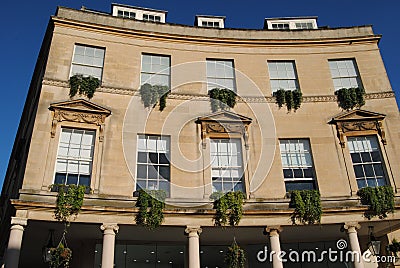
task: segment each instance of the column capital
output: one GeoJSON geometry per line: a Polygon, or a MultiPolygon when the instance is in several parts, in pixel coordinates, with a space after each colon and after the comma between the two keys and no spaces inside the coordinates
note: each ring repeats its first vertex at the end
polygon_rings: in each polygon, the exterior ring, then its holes
{"type": "Polygon", "coordinates": [[[200,226],[187,226],[185,230],[185,234],[186,232],[189,236],[194,234],[199,235],[202,233],[202,230],[200,226]]]}
{"type": "Polygon", "coordinates": [[[113,231],[111,232],[115,233],[118,233],[119,229],[119,227],[117,223],[103,223],[100,227],[100,229],[106,233],[107,232],[113,231]]]}
{"type": "Polygon", "coordinates": [[[269,234],[271,236],[278,236],[283,230],[283,228],[281,226],[277,225],[273,226],[271,226],[265,227],[265,232],[269,234]]]}
{"type": "Polygon", "coordinates": [[[27,220],[28,220],[27,218],[15,217],[11,217],[11,225],[15,225],[26,226],[27,224],[27,220]]]}
{"type": "Polygon", "coordinates": [[[343,226],[345,230],[350,233],[351,232],[357,232],[357,230],[361,228],[361,225],[357,222],[345,222],[343,226]]]}

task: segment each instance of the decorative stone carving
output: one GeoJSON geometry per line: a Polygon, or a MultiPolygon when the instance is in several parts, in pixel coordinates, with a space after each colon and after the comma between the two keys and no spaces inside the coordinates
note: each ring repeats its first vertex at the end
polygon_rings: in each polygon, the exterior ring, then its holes
{"type": "Polygon", "coordinates": [[[330,123],[335,124],[337,129],[338,137],[342,148],[346,147],[345,146],[345,141],[344,136],[366,135],[375,134],[379,134],[381,138],[382,144],[386,145],[385,131],[383,125],[383,121],[386,115],[360,109],[358,110],[348,111],[341,114],[333,118],[330,123]]]}
{"type": "Polygon", "coordinates": [[[57,103],[51,104],[49,108],[52,112],[53,116],[51,132],[51,137],[54,138],[58,122],[67,121],[72,122],[93,124],[99,126],[99,140],[103,142],[104,136],[104,132],[105,120],[111,113],[111,111],[107,109],[83,99],[79,99],[75,100],[57,103]]]}
{"type": "Polygon", "coordinates": [[[241,135],[244,139],[246,149],[249,149],[248,140],[248,129],[252,119],[238,114],[227,111],[220,111],[203,117],[199,117],[196,122],[196,123],[201,125],[202,141],[203,149],[207,148],[206,147],[206,138],[211,136],[212,137],[221,136],[227,135],[225,136],[229,138],[231,134],[241,135]]]}

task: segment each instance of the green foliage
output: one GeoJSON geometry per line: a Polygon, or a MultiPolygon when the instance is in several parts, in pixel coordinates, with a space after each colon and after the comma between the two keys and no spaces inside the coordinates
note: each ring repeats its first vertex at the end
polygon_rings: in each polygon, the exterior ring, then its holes
{"type": "Polygon", "coordinates": [[[230,247],[229,247],[224,259],[227,266],[227,268],[244,268],[245,266],[245,262],[246,258],[245,255],[245,251],[237,245],[236,241],[234,241],[230,247]]]}
{"type": "Polygon", "coordinates": [[[303,98],[302,99],[302,94],[301,90],[294,90],[293,92],[292,90],[293,100],[293,108],[295,112],[298,108],[300,108],[303,98]]]}
{"type": "Polygon", "coordinates": [[[285,100],[285,95],[286,97],[285,91],[284,89],[280,89],[275,92],[274,93],[275,99],[276,97],[276,102],[279,108],[280,108],[286,103],[285,100]]]}
{"type": "Polygon", "coordinates": [[[296,224],[296,220],[297,221],[304,224],[309,224],[320,223],[322,212],[320,197],[319,191],[315,190],[296,190],[290,192],[291,196],[290,207],[295,208],[294,212],[292,214],[291,219],[293,224],[296,224]]]}
{"type": "Polygon", "coordinates": [[[236,98],[237,96],[235,92],[229,89],[223,88],[222,89],[218,88],[214,88],[209,91],[208,94],[210,98],[211,106],[212,111],[215,112],[219,110],[217,109],[226,110],[232,107],[233,109],[236,104],[236,98]]]}
{"type": "Polygon", "coordinates": [[[151,85],[147,83],[142,85],[139,91],[143,103],[145,108],[154,107],[155,107],[158,101],[159,105],[159,111],[163,111],[166,106],[166,100],[170,92],[168,86],[155,85],[151,85]]]}
{"type": "Polygon", "coordinates": [[[368,211],[365,212],[364,215],[368,220],[376,216],[382,219],[386,218],[388,213],[393,213],[395,204],[394,203],[394,194],[392,186],[384,185],[386,186],[368,187],[360,188],[357,194],[360,198],[363,205],[368,205],[369,207],[368,211]]]}
{"type": "Polygon", "coordinates": [[[338,106],[343,109],[345,110],[349,110],[362,107],[365,103],[364,96],[366,91],[362,88],[343,88],[336,91],[335,94],[337,97],[338,106]]]}
{"type": "Polygon", "coordinates": [[[77,74],[69,78],[70,91],[69,95],[72,99],[76,94],[83,95],[87,96],[90,100],[93,97],[96,90],[100,85],[100,81],[99,79],[92,76],[84,76],[80,74],[77,74]]]}
{"type": "Polygon", "coordinates": [[[164,219],[163,210],[165,208],[165,204],[166,192],[163,190],[145,190],[141,189],[136,203],[136,207],[139,207],[139,211],[137,214],[135,219],[137,224],[142,225],[146,227],[151,230],[153,230],[161,225],[164,219]]]}
{"type": "Polygon", "coordinates": [[[286,106],[288,111],[291,111],[294,106],[293,95],[293,94],[291,90],[287,90],[285,93],[285,100],[286,106]]]}
{"type": "Polygon", "coordinates": [[[393,242],[387,246],[387,249],[388,253],[392,253],[397,257],[398,257],[398,253],[400,250],[400,242],[398,242],[395,238],[391,241],[393,242]]]}
{"type": "Polygon", "coordinates": [[[72,258],[72,250],[67,247],[66,248],[62,242],[60,242],[58,246],[55,248],[51,248],[50,251],[51,259],[50,257],[49,267],[52,268],[59,268],[61,267],[66,268],[70,267],[70,263],[72,258]]]}
{"type": "Polygon", "coordinates": [[[295,111],[300,107],[303,99],[301,90],[298,89],[294,90],[288,90],[280,89],[275,92],[274,92],[273,96],[275,97],[276,103],[280,109],[284,104],[285,104],[289,113],[292,109],[295,111]]]}
{"type": "Polygon", "coordinates": [[[232,226],[238,225],[242,217],[243,213],[243,205],[245,196],[244,196],[243,192],[237,191],[235,192],[229,192],[225,193],[221,192],[215,192],[211,194],[210,199],[214,200],[214,209],[216,209],[216,214],[214,217],[214,225],[219,226],[226,226],[229,220],[229,225],[232,226]]]}
{"type": "Polygon", "coordinates": [[[56,204],[56,208],[54,212],[54,217],[59,221],[64,223],[68,226],[70,223],[72,217],[76,217],[82,207],[84,195],[87,187],[82,185],[56,185],[52,186],[58,188],[58,192],[56,204]]]}

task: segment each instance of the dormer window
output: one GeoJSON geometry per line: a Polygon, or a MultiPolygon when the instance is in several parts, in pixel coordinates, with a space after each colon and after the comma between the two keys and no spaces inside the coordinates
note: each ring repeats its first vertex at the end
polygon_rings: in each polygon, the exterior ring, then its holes
{"type": "Polygon", "coordinates": [[[264,22],[264,29],[275,30],[291,30],[318,29],[317,22],[317,17],[290,17],[288,18],[266,18],[264,22]]]}
{"type": "Polygon", "coordinates": [[[120,4],[112,4],[112,15],[117,17],[134,19],[138,20],[154,22],[165,23],[165,22],[167,11],[151,9],[120,4]]]}
{"type": "Polygon", "coordinates": [[[195,18],[195,26],[201,27],[212,28],[224,28],[225,17],[221,16],[217,16],[201,15],[197,15],[195,18]]]}

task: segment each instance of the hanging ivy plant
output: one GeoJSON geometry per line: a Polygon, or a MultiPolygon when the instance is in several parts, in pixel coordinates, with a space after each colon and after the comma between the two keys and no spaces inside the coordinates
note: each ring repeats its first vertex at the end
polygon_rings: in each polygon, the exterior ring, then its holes
{"type": "Polygon", "coordinates": [[[386,186],[368,187],[361,188],[357,193],[361,200],[361,204],[369,206],[369,210],[364,213],[364,215],[368,220],[376,216],[382,219],[386,218],[388,213],[393,213],[395,204],[394,203],[394,195],[393,188],[387,184],[386,186]]]}
{"type": "Polygon", "coordinates": [[[69,227],[72,217],[76,217],[80,211],[83,203],[84,195],[87,189],[87,186],[79,185],[52,185],[51,188],[57,188],[58,190],[57,198],[56,203],[56,207],[54,213],[55,219],[64,223],[69,227]]]}
{"type": "Polygon", "coordinates": [[[280,109],[284,104],[285,104],[289,113],[292,109],[295,111],[300,108],[303,99],[301,90],[298,89],[294,90],[288,90],[280,89],[273,93],[273,95],[275,98],[276,103],[280,109]]]}
{"type": "Polygon", "coordinates": [[[336,91],[335,90],[335,94],[337,97],[338,106],[343,109],[348,111],[355,108],[359,108],[365,105],[364,94],[365,96],[365,90],[362,88],[343,88],[336,91]]]}
{"type": "Polygon", "coordinates": [[[227,266],[227,268],[244,268],[245,266],[245,262],[246,258],[245,255],[245,251],[237,245],[236,241],[234,239],[234,241],[230,247],[229,246],[224,260],[227,266]]]}
{"type": "Polygon", "coordinates": [[[236,104],[236,98],[237,96],[235,92],[229,89],[225,88],[214,88],[209,91],[208,94],[210,98],[211,106],[212,111],[215,112],[219,110],[219,109],[224,110],[226,110],[230,108],[234,108],[236,104]]]}
{"type": "Polygon", "coordinates": [[[219,226],[225,226],[229,223],[230,226],[238,225],[242,217],[243,213],[243,205],[245,196],[244,196],[243,192],[238,191],[234,192],[226,192],[228,193],[220,192],[215,192],[211,194],[210,199],[214,200],[214,209],[216,209],[216,213],[214,217],[214,225],[219,226]]]}
{"type": "Polygon", "coordinates": [[[141,189],[137,200],[136,205],[139,209],[135,219],[138,225],[142,225],[146,227],[151,230],[155,229],[161,225],[164,219],[163,210],[165,208],[165,204],[166,192],[163,190],[145,190],[141,189]]]}
{"type": "Polygon", "coordinates": [[[139,91],[143,103],[145,108],[153,107],[154,108],[159,102],[159,111],[163,111],[166,106],[166,100],[170,92],[169,86],[153,85],[147,83],[142,85],[139,91]]]}
{"type": "Polygon", "coordinates": [[[50,254],[49,267],[52,268],[58,268],[62,267],[65,268],[69,268],[72,258],[72,250],[67,246],[65,236],[65,231],[60,242],[56,248],[49,248],[50,254]]]}
{"type": "Polygon", "coordinates": [[[84,95],[90,99],[93,97],[96,90],[100,85],[100,81],[99,79],[92,76],[84,76],[80,74],[76,74],[69,78],[70,91],[69,95],[72,99],[76,94],[83,95],[84,95]]]}
{"type": "Polygon", "coordinates": [[[292,223],[295,224],[299,222],[303,224],[309,224],[320,223],[322,212],[320,197],[319,191],[315,190],[296,190],[290,192],[291,196],[290,207],[295,209],[291,217],[292,223]]]}
{"type": "Polygon", "coordinates": [[[392,253],[394,256],[398,257],[398,252],[400,252],[400,242],[399,242],[394,238],[391,243],[387,246],[387,249],[388,253],[392,253]]]}
{"type": "Polygon", "coordinates": [[[275,95],[276,102],[279,108],[281,108],[285,103],[285,91],[284,89],[280,89],[273,93],[274,97],[275,95]]]}
{"type": "Polygon", "coordinates": [[[294,90],[293,92],[292,90],[293,100],[293,107],[294,111],[295,111],[300,108],[303,98],[302,99],[302,94],[301,90],[294,90]]]}

